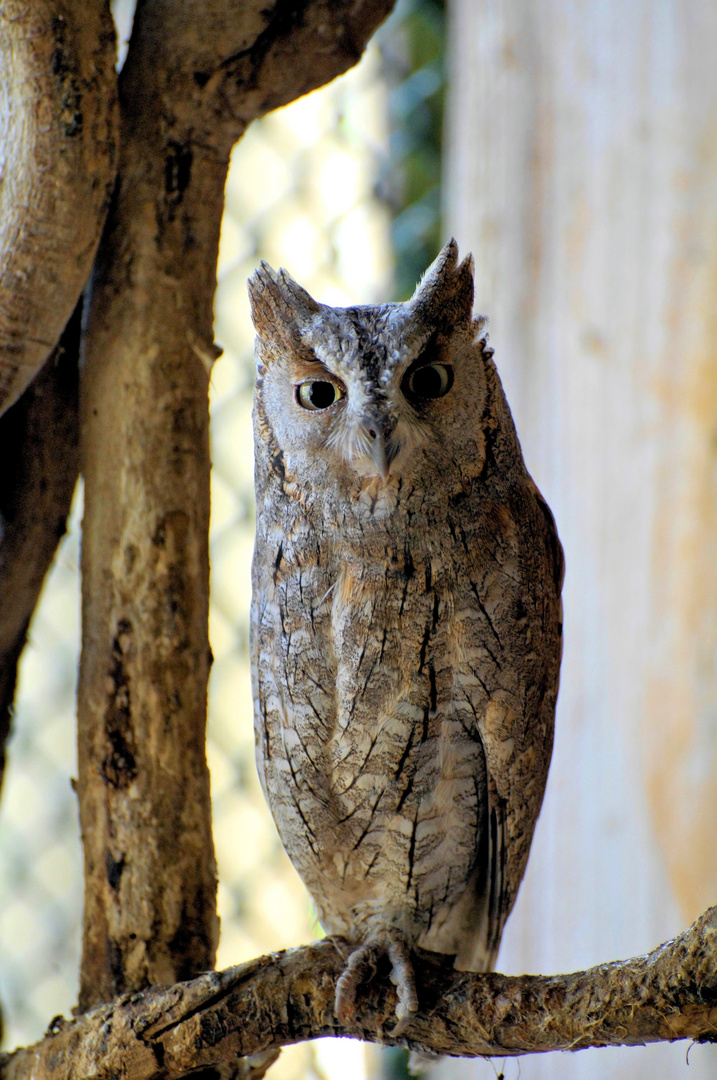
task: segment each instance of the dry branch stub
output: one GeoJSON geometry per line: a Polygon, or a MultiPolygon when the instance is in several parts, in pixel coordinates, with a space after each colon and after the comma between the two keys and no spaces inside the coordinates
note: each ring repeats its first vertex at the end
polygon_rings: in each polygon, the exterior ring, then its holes
{"type": "Polygon", "coordinates": [[[29,4],[15,0],[0,0],[0,281],[0,412],[15,401],[48,357],[73,310],[90,271],[106,213],[115,173],[117,140],[117,114],[114,27],[107,0],[88,0],[80,6],[68,0],[42,0],[29,4]]]}

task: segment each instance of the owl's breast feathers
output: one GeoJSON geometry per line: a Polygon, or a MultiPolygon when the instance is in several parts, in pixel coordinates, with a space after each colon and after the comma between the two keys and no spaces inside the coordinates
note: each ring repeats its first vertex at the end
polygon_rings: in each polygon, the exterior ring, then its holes
{"type": "Polygon", "coordinates": [[[325,929],[355,939],[375,928],[394,926],[423,947],[457,955],[457,966],[480,969],[491,964],[522,876],[549,769],[560,654],[560,550],[551,516],[526,473],[492,493],[489,485],[457,498],[395,497],[389,512],[347,513],[338,521],[332,508],[295,500],[281,511],[258,508],[258,540],[253,573],[252,650],[260,776],[285,846],[314,897],[325,929]]]}

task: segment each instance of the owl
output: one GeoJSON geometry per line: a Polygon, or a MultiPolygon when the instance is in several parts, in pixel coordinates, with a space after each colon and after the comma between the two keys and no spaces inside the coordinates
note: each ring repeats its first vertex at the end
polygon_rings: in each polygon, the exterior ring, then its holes
{"type": "Polygon", "coordinates": [[[561,652],[562,552],[551,513],[526,470],[511,416],[486,338],[483,318],[473,319],[473,258],[459,262],[457,244],[449,241],[406,303],[335,308],[318,303],[286,273],[262,264],[248,282],[258,357],[254,412],[256,539],[252,573],[251,650],[257,764],[262,786],[284,847],[312,896],[324,930],[348,941],[347,963],[336,987],[336,1013],[343,1024],[353,1019],[357,988],[388,958],[398,998],[393,1035],[400,1035],[419,1006],[411,954],[414,946],[448,955],[459,970],[490,971],[525,868],[549,770],[561,652]]]}

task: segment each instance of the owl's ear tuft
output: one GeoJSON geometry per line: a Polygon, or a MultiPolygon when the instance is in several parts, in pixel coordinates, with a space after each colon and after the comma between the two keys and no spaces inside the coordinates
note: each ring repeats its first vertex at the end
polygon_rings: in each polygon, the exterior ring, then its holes
{"type": "Polygon", "coordinates": [[[425,313],[434,322],[456,325],[470,321],[472,313],[474,294],[474,263],[471,253],[459,264],[457,242],[452,237],[446,244],[424,274],[409,302],[417,314],[425,313]]]}
{"type": "Polygon", "coordinates": [[[248,281],[248,288],[252,320],[259,337],[267,341],[278,340],[297,342],[302,330],[320,309],[320,305],[282,268],[277,272],[262,259],[259,267],[248,281]]]}

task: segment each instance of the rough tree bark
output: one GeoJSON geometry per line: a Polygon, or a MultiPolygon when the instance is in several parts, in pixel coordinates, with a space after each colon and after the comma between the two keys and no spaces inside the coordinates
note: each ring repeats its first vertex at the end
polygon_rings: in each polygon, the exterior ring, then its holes
{"type": "Polygon", "coordinates": [[[101,232],[115,173],[117,133],[114,27],[107,0],[86,0],[80,5],[69,0],[0,0],[0,242],[0,411],[13,403],[49,356],[73,310],[90,271],[101,232]]]}
{"type": "Polygon", "coordinates": [[[79,1080],[126,1075],[135,1080],[174,1080],[196,1070],[212,1070],[214,1075],[231,1074],[239,1058],[318,1036],[341,1035],[451,1055],[499,1057],[610,1045],[642,1045],[650,1041],[688,1039],[711,1041],[717,1040],[717,908],[711,908],[685,934],[644,956],[570,975],[513,977],[456,972],[435,954],[421,953],[419,991],[422,1010],[399,1041],[386,1034],[395,1024],[395,993],[386,971],[363,995],[356,1023],[344,1029],[334,1017],[334,986],[345,962],[340,950],[330,938],[304,948],[267,956],[220,973],[209,973],[182,985],[127,996],[69,1023],[59,1020],[41,1043],[6,1057],[2,1065],[3,1080],[79,1080]]]}
{"type": "Polygon", "coordinates": [[[85,858],[85,906],[80,1008],[153,984],[174,982],[213,966],[218,929],[208,779],[204,750],[206,689],[211,659],[207,634],[208,593],[209,459],[207,389],[213,359],[212,303],[225,178],[231,148],[251,120],[325,82],[355,63],[373,30],[393,6],[389,0],[263,4],[263,0],[191,0],[180,5],[168,0],[140,1],[120,82],[121,148],[117,187],[95,267],[84,345],[82,415],[85,510],[83,541],[83,646],[79,690],[79,803],[85,858]]]}
{"type": "Polygon", "coordinates": [[[64,526],[78,472],[77,361],[80,339],[78,314],[73,325],[68,324],[91,267],[108,205],[116,167],[118,114],[114,73],[114,30],[107,0],[90,0],[80,8],[66,0],[37,0],[31,4],[0,0],[0,329],[0,733],[0,776],[2,780],[18,663],[32,612],[64,526]],[[9,409],[46,361],[67,323],[67,329],[41,379],[13,409],[9,409]]]}

